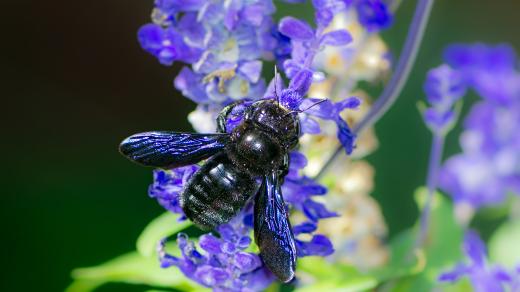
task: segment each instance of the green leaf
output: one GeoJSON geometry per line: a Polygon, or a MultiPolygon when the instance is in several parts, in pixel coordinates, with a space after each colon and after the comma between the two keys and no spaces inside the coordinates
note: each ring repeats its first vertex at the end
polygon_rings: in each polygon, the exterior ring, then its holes
{"type": "Polygon", "coordinates": [[[158,242],[164,238],[175,234],[178,232],[183,230],[192,225],[192,223],[188,220],[181,222],[178,221],[179,215],[170,212],[166,212],[149,223],[145,228],[139,237],[137,241],[137,250],[142,256],[149,257],[155,254],[158,242]]]}
{"type": "Polygon", "coordinates": [[[425,255],[423,250],[418,250],[411,252],[413,250],[416,236],[413,230],[409,229],[397,235],[391,240],[389,245],[390,251],[390,261],[383,267],[370,272],[377,277],[380,282],[383,282],[403,277],[411,276],[419,273],[423,271],[425,267],[425,255]]]}
{"type": "Polygon", "coordinates": [[[365,291],[376,287],[379,281],[372,275],[360,273],[357,269],[351,266],[340,264],[331,264],[321,257],[306,257],[298,260],[298,272],[309,273],[309,276],[315,277],[317,281],[315,283],[307,285],[303,285],[295,290],[298,292],[325,291],[365,291]]]}
{"type": "Polygon", "coordinates": [[[92,291],[101,286],[107,283],[114,282],[147,285],[154,287],[165,288],[173,288],[180,289],[184,291],[192,291],[195,289],[194,284],[181,273],[179,269],[175,268],[165,269],[160,268],[157,258],[145,257],[136,252],[132,252],[114,259],[95,267],[81,268],[73,270],[72,276],[75,281],[66,289],[66,292],[85,292],[92,291]]]}
{"type": "Polygon", "coordinates": [[[502,265],[509,268],[512,268],[520,262],[520,248],[518,248],[518,244],[520,241],[520,220],[508,221],[502,224],[495,232],[492,236],[489,242],[489,252],[491,261],[502,265]]]}
{"type": "MultiPolygon", "coordinates": [[[[438,193],[435,193],[431,211],[430,226],[426,243],[424,247],[424,269],[415,276],[404,278],[396,282],[391,291],[430,291],[437,287],[442,286],[437,282],[437,278],[441,272],[451,268],[458,261],[462,258],[461,245],[463,237],[463,229],[457,224],[453,215],[453,206],[448,200],[438,193]]],[[[403,244],[402,249],[411,251],[414,246],[416,237],[419,230],[419,222],[417,222],[412,230],[406,231],[403,237],[408,238],[403,244]]],[[[426,188],[419,188],[415,193],[415,197],[419,206],[423,206],[427,196],[427,192],[426,188]]],[[[400,259],[405,261],[406,257],[400,259]]],[[[448,285],[441,285],[448,287],[448,285]]]]}

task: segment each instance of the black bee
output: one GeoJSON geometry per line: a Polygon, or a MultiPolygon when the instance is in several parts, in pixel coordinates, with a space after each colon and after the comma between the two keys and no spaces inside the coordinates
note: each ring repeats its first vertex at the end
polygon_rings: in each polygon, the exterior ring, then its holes
{"type": "Polygon", "coordinates": [[[208,159],[186,185],[180,199],[181,205],[187,217],[203,230],[210,230],[221,224],[226,223],[240,211],[250,197],[255,195],[254,210],[254,227],[255,241],[259,248],[261,257],[268,268],[284,283],[292,280],[295,272],[296,254],[295,242],[281,190],[283,180],[288,171],[289,159],[289,151],[297,146],[300,132],[299,118],[296,113],[281,106],[276,100],[264,99],[254,103],[245,110],[242,122],[228,134],[226,130],[226,121],[233,108],[240,103],[233,103],[222,110],[217,119],[217,133],[207,134],[168,132],[145,132],[128,137],[120,144],[120,152],[131,160],[143,165],[164,168],[173,168],[192,164],[208,159]]]}

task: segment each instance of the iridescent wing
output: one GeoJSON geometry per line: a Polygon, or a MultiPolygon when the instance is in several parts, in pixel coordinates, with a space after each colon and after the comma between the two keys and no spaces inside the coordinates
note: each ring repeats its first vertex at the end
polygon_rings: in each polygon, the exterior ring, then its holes
{"type": "Polygon", "coordinates": [[[296,263],[296,249],[294,239],[285,204],[282,196],[280,182],[277,174],[273,173],[264,177],[260,188],[256,196],[254,211],[255,218],[254,223],[255,240],[260,250],[261,257],[266,265],[278,278],[281,282],[288,282],[292,280],[294,276],[296,263]]]}
{"type": "Polygon", "coordinates": [[[210,134],[184,133],[160,131],[146,132],[133,135],[121,142],[119,149],[122,154],[131,160],[141,165],[164,168],[173,168],[193,164],[210,157],[223,149],[229,140],[229,134],[210,134]]]}

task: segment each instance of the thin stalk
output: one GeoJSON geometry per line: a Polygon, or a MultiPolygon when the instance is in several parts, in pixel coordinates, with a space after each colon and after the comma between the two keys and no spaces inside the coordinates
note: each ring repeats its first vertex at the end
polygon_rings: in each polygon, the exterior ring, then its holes
{"type": "MultiPolygon", "coordinates": [[[[434,0],[419,0],[408,33],[406,40],[395,71],[390,81],[365,117],[355,126],[353,130],[354,134],[358,135],[366,129],[371,126],[384,115],[397,99],[401,92],[409,76],[412,67],[415,62],[419,47],[422,41],[427,23],[430,15],[434,0]]],[[[340,144],[332,156],[328,159],[316,177],[316,179],[320,179],[323,174],[327,171],[331,163],[336,160],[343,150],[340,144]]]]}
{"type": "Polygon", "coordinates": [[[420,220],[420,229],[418,237],[416,243],[416,247],[422,247],[425,243],[429,228],[431,208],[432,203],[434,194],[436,190],[438,182],[438,177],[441,164],[442,155],[444,147],[444,143],[445,139],[443,134],[434,133],[431,150],[427,178],[427,196],[425,204],[423,209],[420,220]]]}

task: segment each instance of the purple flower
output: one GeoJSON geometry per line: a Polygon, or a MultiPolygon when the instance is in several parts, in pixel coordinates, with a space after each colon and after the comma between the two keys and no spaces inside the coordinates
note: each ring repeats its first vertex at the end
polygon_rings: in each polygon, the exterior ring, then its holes
{"type": "Polygon", "coordinates": [[[183,233],[178,234],[177,241],[183,257],[178,257],[168,254],[165,250],[165,239],[159,244],[159,258],[163,269],[175,265],[189,278],[206,287],[212,288],[216,291],[260,291],[268,287],[275,278],[273,274],[264,266],[258,255],[243,251],[252,243],[249,235],[251,226],[246,223],[246,218],[251,209],[247,208],[241,214],[228,223],[217,227],[218,237],[210,233],[202,235],[199,240],[199,247],[204,251],[199,251],[194,242],[189,240],[187,235],[183,233]]]}
{"type": "MultiPolygon", "coordinates": [[[[312,83],[324,80],[324,74],[313,69],[313,61],[317,52],[327,46],[345,46],[353,40],[347,30],[336,30],[324,32],[335,14],[348,8],[352,1],[338,0],[313,0],[317,28],[295,18],[285,16],[276,27],[271,18],[275,8],[270,0],[190,1],[157,1],[153,17],[154,24],[143,25],[139,33],[139,39],[143,48],[167,66],[178,60],[185,63],[173,84],[185,96],[198,104],[196,111],[189,115],[197,130],[204,131],[215,129],[213,120],[223,106],[235,101],[243,102],[232,110],[226,122],[228,132],[242,122],[246,108],[259,98],[277,98],[282,106],[298,114],[304,134],[316,134],[321,131],[317,119],[333,121],[338,127],[338,137],[348,154],[353,150],[355,137],[341,114],[345,109],[356,109],[360,101],[352,96],[336,103],[305,97],[312,83]],[[263,61],[273,57],[282,64],[290,85],[285,88],[283,80],[278,76],[266,87],[261,76],[263,61]]],[[[163,267],[176,266],[188,277],[200,284],[218,291],[258,291],[266,288],[275,278],[256,253],[245,252],[252,242],[250,236],[253,224],[252,206],[248,205],[231,221],[218,227],[217,234],[210,233],[202,235],[199,239],[198,246],[184,234],[179,234],[176,240],[183,256],[179,257],[166,253],[164,239],[159,248],[160,260],[163,267]]],[[[316,197],[326,195],[327,189],[301,172],[308,162],[303,154],[295,151],[290,154],[290,168],[282,186],[282,191],[289,210],[301,212],[308,220],[293,229],[298,256],[327,256],[335,251],[328,237],[315,233],[319,220],[338,215],[326,208],[316,197]],[[303,240],[301,234],[306,234],[307,240],[303,240]]],[[[190,166],[169,170],[154,170],[154,182],[150,187],[149,193],[167,210],[183,214],[179,202],[179,194],[199,166],[190,166]]]]}
{"type": "Polygon", "coordinates": [[[141,45],[146,51],[157,57],[161,64],[166,65],[172,65],[174,61],[192,62],[196,60],[200,57],[201,51],[196,48],[189,47],[184,41],[182,35],[170,28],[165,29],[155,24],[149,24],[142,26],[138,33],[138,38],[141,45]]]}
{"type": "Polygon", "coordinates": [[[504,291],[504,284],[511,281],[511,277],[505,270],[498,266],[488,266],[486,249],[485,245],[476,233],[470,230],[466,232],[464,239],[463,249],[468,259],[468,263],[458,263],[451,271],[442,273],[439,277],[439,281],[454,282],[458,281],[462,276],[468,276],[475,291],[480,292],[496,291],[497,292],[504,291]]]}
{"type": "MultiPolygon", "coordinates": [[[[318,234],[314,234],[309,241],[305,241],[297,239],[295,241],[297,252],[299,257],[310,256],[327,256],[333,253],[334,251],[332,244],[326,236],[318,234]]],[[[316,223],[312,222],[305,222],[301,224],[293,227],[293,231],[295,236],[302,234],[310,234],[316,231],[317,227],[316,223]]]]}
{"type": "Polygon", "coordinates": [[[520,265],[517,265],[513,272],[512,271],[513,276],[513,280],[511,286],[511,291],[514,292],[520,292],[520,265]]]}
{"type": "Polygon", "coordinates": [[[334,121],[336,124],[338,129],[337,136],[342,145],[347,153],[348,155],[353,151],[355,144],[355,137],[347,123],[339,114],[345,109],[354,109],[358,108],[360,104],[360,100],[355,97],[350,97],[338,102],[332,103],[329,99],[314,106],[313,105],[323,100],[320,100],[311,98],[309,99],[305,99],[300,106],[300,110],[305,110],[300,116],[302,123],[302,131],[304,134],[309,127],[313,132],[307,132],[310,134],[315,134],[320,132],[318,124],[313,125],[314,129],[310,127],[314,121],[311,117],[316,117],[321,119],[334,121]]]}
{"type": "Polygon", "coordinates": [[[504,44],[494,46],[478,43],[473,45],[461,44],[457,44],[450,46],[445,50],[444,55],[446,62],[456,69],[461,71],[467,81],[480,96],[487,100],[504,105],[510,104],[512,102],[517,102],[520,95],[520,76],[516,69],[517,60],[516,55],[513,49],[510,45],[504,44]]]}
{"type": "Polygon", "coordinates": [[[458,71],[469,87],[481,95],[483,100],[474,105],[465,119],[463,132],[460,138],[463,153],[455,155],[447,160],[440,175],[440,187],[451,195],[457,203],[465,203],[474,208],[501,203],[509,190],[520,195],[520,138],[517,134],[517,130],[520,126],[520,83],[519,74],[516,69],[516,56],[509,45],[490,46],[482,44],[468,45],[457,44],[449,47],[445,52],[446,61],[458,71]]]}
{"type": "Polygon", "coordinates": [[[341,118],[340,113],[345,108],[355,109],[359,104],[359,100],[352,98],[348,98],[334,105],[328,100],[311,111],[312,102],[319,102],[315,99],[302,99],[308,91],[313,81],[320,81],[324,79],[324,74],[313,70],[312,66],[314,58],[317,52],[327,46],[343,46],[349,44],[352,40],[351,35],[345,30],[336,30],[324,33],[325,28],[335,14],[345,9],[348,3],[344,1],[326,0],[312,1],[317,11],[315,16],[317,25],[316,31],[304,21],[291,17],[283,17],[278,26],[281,33],[291,39],[292,50],[290,59],[286,59],[283,64],[284,71],[290,80],[289,88],[282,92],[280,100],[287,107],[293,110],[299,110],[305,113],[300,115],[303,133],[314,134],[320,133],[319,123],[310,116],[314,115],[323,119],[332,120],[336,123],[338,130],[337,136],[348,155],[352,152],[355,144],[355,137],[346,121],[341,118]]]}
{"type": "Polygon", "coordinates": [[[179,202],[179,196],[182,191],[184,186],[199,167],[195,165],[190,165],[192,166],[181,167],[170,170],[155,169],[153,173],[154,175],[154,181],[149,187],[148,194],[149,192],[150,197],[157,199],[160,205],[164,207],[165,209],[174,213],[184,214],[179,202]]]}
{"type": "Polygon", "coordinates": [[[183,1],[163,0],[154,2],[156,7],[152,16],[153,24],[146,24],[139,30],[138,37],[142,47],[157,58],[163,65],[172,65],[176,60],[192,66],[184,68],[175,80],[175,87],[195,102],[223,106],[233,101],[245,98],[256,99],[260,98],[265,90],[265,83],[260,77],[262,66],[261,59],[269,59],[273,52],[278,46],[278,40],[272,33],[276,29],[270,15],[275,11],[271,1],[261,0],[243,1],[239,0],[229,1],[207,1],[193,0],[183,1]]]}
{"type": "Polygon", "coordinates": [[[387,28],[391,26],[393,21],[393,17],[387,5],[381,0],[356,0],[356,9],[358,16],[359,22],[370,32],[376,32],[387,28]]]}
{"type": "Polygon", "coordinates": [[[460,138],[463,152],[448,159],[444,165],[440,178],[440,184],[443,189],[452,196],[457,203],[466,203],[476,208],[483,206],[501,203],[505,198],[508,191],[512,191],[520,194],[520,139],[516,131],[520,125],[520,107],[498,107],[490,102],[484,101],[474,105],[465,121],[465,130],[460,138]]]}
{"type": "MultiPolygon", "coordinates": [[[[314,79],[319,79],[322,74],[315,74],[311,67],[316,53],[327,45],[332,46],[343,46],[349,44],[352,40],[351,35],[345,30],[337,30],[326,33],[323,31],[328,24],[323,18],[323,14],[316,14],[318,26],[315,30],[308,24],[304,21],[291,17],[286,17],[282,18],[278,26],[279,32],[290,39],[292,48],[291,55],[291,59],[284,60],[283,68],[288,78],[293,79],[302,72],[311,72],[311,78],[308,82],[310,82],[314,79]]],[[[333,15],[332,10],[323,10],[329,11],[331,18],[333,15]]]]}
{"type": "Polygon", "coordinates": [[[456,116],[453,109],[455,103],[464,95],[466,90],[465,83],[460,73],[452,69],[447,65],[442,65],[429,71],[424,86],[424,90],[427,96],[427,99],[431,107],[425,110],[423,114],[425,122],[431,130],[439,135],[445,135],[446,133],[453,124],[455,122],[456,116]]]}

